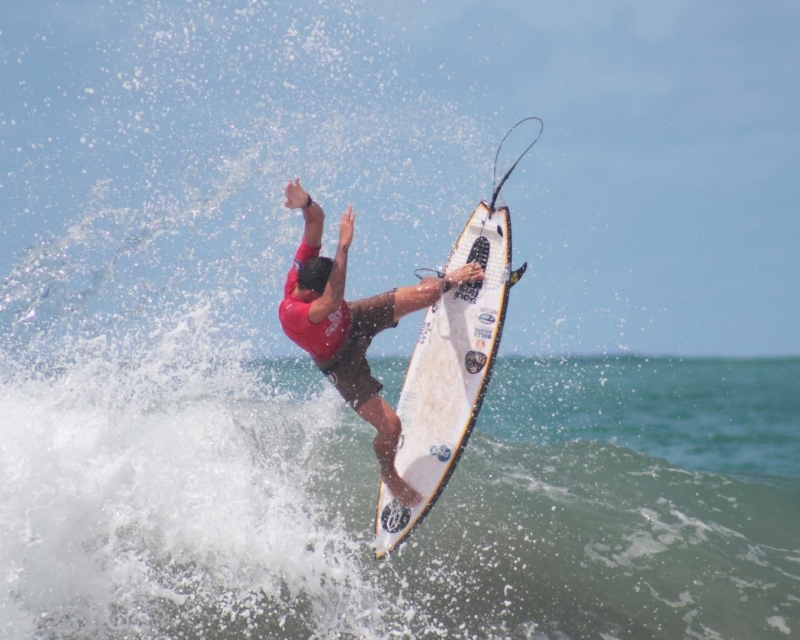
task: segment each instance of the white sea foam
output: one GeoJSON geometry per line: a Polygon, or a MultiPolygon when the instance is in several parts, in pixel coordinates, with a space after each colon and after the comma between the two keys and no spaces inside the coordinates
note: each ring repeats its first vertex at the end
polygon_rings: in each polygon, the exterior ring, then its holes
{"type": "Polygon", "coordinates": [[[221,594],[229,594],[232,609],[222,617],[258,616],[260,596],[283,602],[306,593],[320,625],[360,625],[358,619],[332,615],[353,598],[363,604],[362,612],[376,609],[357,563],[361,548],[308,492],[320,429],[336,423],[335,404],[317,401],[311,406],[287,400],[254,383],[237,362],[204,361],[193,331],[189,316],[165,333],[156,359],[143,354],[137,363],[121,363],[101,357],[68,367],[49,377],[7,378],[0,394],[4,438],[0,450],[0,563],[5,569],[6,597],[0,610],[0,629],[14,629],[9,638],[30,638],[37,627],[68,635],[78,628],[100,636],[118,627],[145,629],[157,624],[159,602],[168,602],[191,611],[191,605],[221,607],[221,594]],[[188,344],[196,350],[194,359],[183,360],[188,344]]]}

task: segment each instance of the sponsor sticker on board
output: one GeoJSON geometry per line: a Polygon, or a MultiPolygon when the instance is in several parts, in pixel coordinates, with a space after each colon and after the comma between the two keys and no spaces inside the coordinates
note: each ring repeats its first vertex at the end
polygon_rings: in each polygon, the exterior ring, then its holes
{"type": "Polygon", "coordinates": [[[452,453],[452,449],[443,443],[442,445],[433,445],[430,449],[430,454],[435,457],[441,462],[445,462],[450,459],[452,453]]]}
{"type": "Polygon", "coordinates": [[[409,523],[411,515],[411,510],[405,507],[395,498],[391,503],[384,508],[381,515],[381,524],[384,530],[390,533],[396,533],[404,529],[409,523]]]}
{"type": "Polygon", "coordinates": [[[477,351],[468,351],[465,356],[465,367],[468,372],[472,374],[476,374],[483,370],[487,361],[487,354],[477,351]]]}

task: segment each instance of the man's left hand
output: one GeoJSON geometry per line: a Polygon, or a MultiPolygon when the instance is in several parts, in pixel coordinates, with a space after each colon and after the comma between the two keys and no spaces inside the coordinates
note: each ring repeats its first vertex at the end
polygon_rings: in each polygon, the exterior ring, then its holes
{"type": "Polygon", "coordinates": [[[285,191],[286,200],[285,203],[285,207],[292,209],[303,208],[308,201],[308,194],[300,184],[300,179],[297,177],[294,183],[290,180],[286,186],[285,191]]]}

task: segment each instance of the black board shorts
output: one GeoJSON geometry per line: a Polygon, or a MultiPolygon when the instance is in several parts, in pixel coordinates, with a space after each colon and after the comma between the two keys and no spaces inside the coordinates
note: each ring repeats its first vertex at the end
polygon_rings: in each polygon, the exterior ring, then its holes
{"type": "Polygon", "coordinates": [[[381,294],[350,303],[351,325],[348,338],[334,357],[317,365],[353,409],[357,409],[365,402],[377,394],[383,388],[383,384],[372,376],[370,366],[366,357],[366,352],[374,337],[383,330],[396,327],[398,323],[394,321],[395,303],[395,289],[381,294]]]}

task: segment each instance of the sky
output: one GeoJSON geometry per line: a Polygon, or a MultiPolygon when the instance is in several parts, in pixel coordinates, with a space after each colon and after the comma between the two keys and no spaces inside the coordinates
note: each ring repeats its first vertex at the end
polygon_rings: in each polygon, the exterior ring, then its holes
{"type": "MultiPolygon", "coordinates": [[[[512,293],[502,354],[634,354],[747,357],[800,355],[800,220],[796,187],[800,170],[800,6],[792,2],[686,2],[479,0],[268,1],[39,1],[22,8],[5,2],[0,10],[0,265],[6,323],[18,322],[22,308],[38,295],[39,310],[59,290],[61,308],[109,318],[130,315],[137,302],[169,294],[191,296],[204,287],[234,299],[227,308],[259,354],[293,354],[274,319],[280,288],[302,221],[281,207],[284,180],[297,175],[328,213],[327,249],[333,250],[339,213],[352,202],[358,215],[347,297],[356,297],[412,281],[415,267],[441,267],[461,226],[479,200],[490,196],[496,147],[513,124],[532,114],[544,120],[544,134],[510,179],[503,194],[512,214],[515,265],[527,260],[530,270],[512,293]]],[[[409,353],[421,319],[410,319],[374,348],[388,355],[409,353]]],[[[499,159],[501,173],[539,132],[532,126],[517,129],[499,159]]]]}

